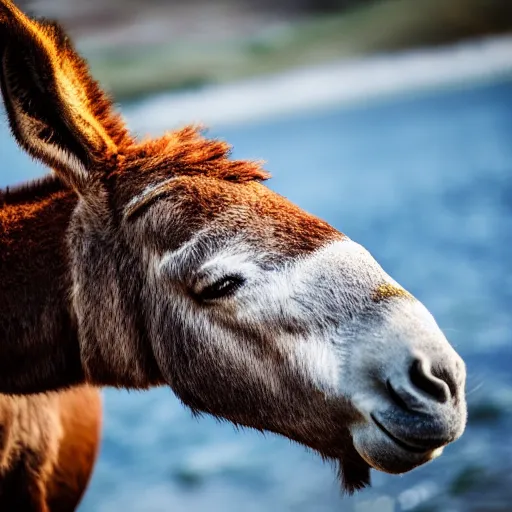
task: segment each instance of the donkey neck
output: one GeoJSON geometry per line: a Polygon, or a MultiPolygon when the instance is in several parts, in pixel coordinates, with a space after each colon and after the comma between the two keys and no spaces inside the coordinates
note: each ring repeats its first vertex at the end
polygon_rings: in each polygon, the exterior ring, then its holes
{"type": "Polygon", "coordinates": [[[49,177],[14,190],[0,191],[0,384],[2,391],[9,393],[29,393],[48,390],[78,383],[84,380],[75,325],[71,311],[71,276],[66,243],[66,233],[77,199],[74,193],[66,189],[57,179],[49,177]]]}

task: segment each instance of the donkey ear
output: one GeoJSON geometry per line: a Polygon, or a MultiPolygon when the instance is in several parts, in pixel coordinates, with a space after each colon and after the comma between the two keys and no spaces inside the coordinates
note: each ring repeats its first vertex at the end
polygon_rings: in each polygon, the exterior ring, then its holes
{"type": "Polygon", "coordinates": [[[54,22],[29,20],[10,0],[0,0],[0,83],[11,129],[19,144],[30,154],[55,170],[57,174],[80,193],[84,193],[100,172],[107,172],[115,163],[117,154],[132,141],[121,118],[114,113],[112,104],[89,74],[87,64],[76,52],[64,31],[54,22]]]}

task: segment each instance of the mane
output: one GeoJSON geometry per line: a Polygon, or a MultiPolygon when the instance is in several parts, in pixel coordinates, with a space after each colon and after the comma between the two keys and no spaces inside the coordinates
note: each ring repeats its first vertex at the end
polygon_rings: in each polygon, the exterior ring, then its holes
{"type": "Polygon", "coordinates": [[[4,189],[0,189],[0,207],[20,204],[37,201],[48,197],[58,192],[68,190],[67,188],[59,178],[51,174],[42,178],[31,181],[15,187],[7,187],[4,189]]]}
{"type": "MultiPolygon", "coordinates": [[[[142,178],[146,174],[155,174],[183,176],[201,175],[212,178],[239,183],[254,181],[263,181],[269,178],[270,174],[262,168],[262,161],[230,160],[231,146],[224,141],[206,138],[202,134],[203,130],[195,126],[188,126],[183,129],[168,133],[159,139],[143,141],[131,147],[119,158],[125,161],[110,176],[118,175],[128,171],[135,172],[142,178]]],[[[42,200],[56,193],[68,190],[67,186],[56,175],[48,174],[42,178],[30,181],[18,186],[0,189],[0,207],[15,205],[42,200]]]]}
{"type": "MultiPolygon", "coordinates": [[[[224,141],[204,137],[202,128],[190,125],[182,129],[168,133],[159,139],[143,141],[129,149],[126,155],[126,164],[123,169],[142,173],[161,174],[165,176],[187,176],[202,175],[207,177],[239,183],[254,181],[263,181],[269,178],[270,174],[263,169],[261,161],[237,160],[230,159],[231,146],[224,141]]],[[[112,174],[123,173],[122,168],[112,174]]]]}

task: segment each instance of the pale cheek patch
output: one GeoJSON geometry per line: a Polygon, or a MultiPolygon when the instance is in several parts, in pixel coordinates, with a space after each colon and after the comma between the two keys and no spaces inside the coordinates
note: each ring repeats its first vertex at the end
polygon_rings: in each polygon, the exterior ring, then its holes
{"type": "Polygon", "coordinates": [[[329,394],[336,394],[339,388],[340,366],[340,362],[339,358],[327,340],[305,339],[292,339],[288,341],[288,350],[292,352],[290,358],[291,365],[299,370],[301,374],[307,376],[308,380],[313,382],[316,387],[329,394]]]}
{"type": "Polygon", "coordinates": [[[409,296],[409,294],[390,278],[367,251],[358,244],[349,240],[343,240],[329,244],[280,272],[274,287],[275,293],[267,299],[267,310],[271,315],[273,309],[289,315],[286,321],[300,323],[301,327],[307,333],[296,336],[282,337],[280,348],[288,357],[293,367],[320,389],[329,394],[338,395],[342,386],[344,367],[354,346],[348,342],[354,338],[354,329],[363,328],[355,326],[352,319],[355,309],[366,303],[378,293],[380,298],[395,296],[409,296]],[[337,324],[322,324],[322,318],[331,317],[337,324]],[[297,298],[299,303],[308,306],[297,309],[292,306],[297,298]]]}

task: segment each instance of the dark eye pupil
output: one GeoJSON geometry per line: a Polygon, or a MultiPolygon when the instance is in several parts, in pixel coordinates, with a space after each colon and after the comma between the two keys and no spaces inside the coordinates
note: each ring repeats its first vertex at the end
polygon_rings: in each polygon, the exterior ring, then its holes
{"type": "Polygon", "coordinates": [[[204,288],[198,295],[201,300],[210,300],[217,299],[231,295],[239,288],[243,285],[244,281],[243,277],[237,276],[228,276],[204,288]]]}

